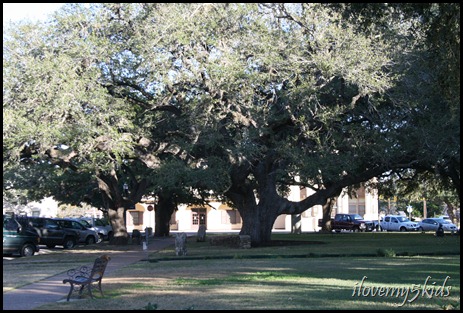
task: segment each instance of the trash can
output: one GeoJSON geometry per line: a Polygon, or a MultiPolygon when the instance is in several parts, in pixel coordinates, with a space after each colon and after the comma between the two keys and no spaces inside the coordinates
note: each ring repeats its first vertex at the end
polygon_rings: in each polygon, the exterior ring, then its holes
{"type": "Polygon", "coordinates": [[[153,233],[153,231],[152,227],[146,227],[145,229],[145,233],[147,233],[149,237],[151,237],[153,233]]]}

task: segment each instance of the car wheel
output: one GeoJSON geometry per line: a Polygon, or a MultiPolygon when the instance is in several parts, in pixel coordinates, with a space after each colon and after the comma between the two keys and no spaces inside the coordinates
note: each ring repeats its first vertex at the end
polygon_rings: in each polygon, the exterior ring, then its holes
{"type": "Polygon", "coordinates": [[[406,228],[405,227],[401,227],[400,230],[401,232],[405,232],[406,230],[406,228]]]}
{"type": "Polygon", "coordinates": [[[51,249],[55,248],[55,245],[51,244],[46,245],[47,247],[47,248],[51,249]]]}
{"type": "Polygon", "coordinates": [[[71,238],[72,237],[69,237],[65,238],[65,240],[64,245],[63,245],[65,249],[72,249],[76,244],[76,243],[75,239],[71,238]]]}
{"type": "Polygon", "coordinates": [[[419,227],[418,230],[422,232],[424,232],[424,231],[423,227],[419,227]]]}
{"type": "Polygon", "coordinates": [[[353,230],[353,232],[360,232],[360,229],[358,227],[354,227],[353,230]]]}
{"type": "Polygon", "coordinates": [[[94,244],[96,242],[95,237],[91,236],[89,236],[86,240],[86,244],[89,245],[94,244]]]}
{"type": "Polygon", "coordinates": [[[35,249],[34,245],[30,244],[25,244],[22,248],[20,252],[20,255],[24,257],[29,257],[34,255],[35,251],[35,249]]]}

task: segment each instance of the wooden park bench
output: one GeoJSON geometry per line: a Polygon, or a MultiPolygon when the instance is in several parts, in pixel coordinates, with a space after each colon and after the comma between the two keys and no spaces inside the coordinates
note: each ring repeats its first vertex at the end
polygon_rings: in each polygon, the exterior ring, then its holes
{"type": "Polygon", "coordinates": [[[75,287],[80,286],[79,290],[79,298],[81,298],[83,290],[87,287],[89,293],[91,298],[93,299],[92,288],[97,288],[100,292],[103,298],[103,293],[101,288],[101,284],[104,273],[108,263],[111,258],[107,255],[103,255],[95,260],[92,269],[88,266],[82,266],[76,269],[71,269],[66,272],[69,278],[63,280],[63,284],[70,283],[70,289],[69,293],[67,297],[67,301],[69,301],[70,297],[73,292],[75,287]]]}

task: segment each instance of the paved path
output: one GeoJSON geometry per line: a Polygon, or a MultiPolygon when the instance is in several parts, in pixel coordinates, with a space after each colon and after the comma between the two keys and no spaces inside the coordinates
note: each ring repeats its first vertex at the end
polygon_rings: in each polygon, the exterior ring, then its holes
{"type": "MultiPolygon", "coordinates": [[[[62,282],[67,276],[65,272],[40,281],[5,293],[3,293],[3,310],[32,310],[44,304],[65,300],[69,291],[69,284],[63,284],[62,282]]],[[[112,253],[108,253],[112,259],[108,264],[104,275],[110,277],[113,271],[146,258],[149,253],[157,251],[173,244],[175,239],[172,237],[165,238],[154,238],[149,240],[147,250],[143,250],[141,246],[139,251],[131,251],[112,253]]],[[[103,285],[104,287],[104,278],[103,285]]]]}

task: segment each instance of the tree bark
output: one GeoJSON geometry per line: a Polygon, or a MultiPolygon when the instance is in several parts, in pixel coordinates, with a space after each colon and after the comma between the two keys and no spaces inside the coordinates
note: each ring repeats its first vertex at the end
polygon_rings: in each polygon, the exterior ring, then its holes
{"type": "Polygon", "coordinates": [[[113,245],[124,245],[128,244],[129,237],[127,231],[125,223],[125,216],[126,210],[123,206],[118,208],[108,210],[108,215],[113,231],[114,236],[111,238],[109,243],[113,245]]]}
{"type": "Polygon", "coordinates": [[[300,234],[302,233],[301,224],[301,214],[292,214],[291,217],[291,233],[294,234],[300,234]]]}
{"type": "Polygon", "coordinates": [[[332,231],[331,224],[331,213],[335,203],[336,203],[337,197],[332,197],[327,199],[325,204],[322,205],[323,218],[322,223],[322,227],[321,231],[324,232],[330,232],[332,231]]]}
{"type": "Polygon", "coordinates": [[[169,236],[170,232],[170,220],[172,215],[176,208],[176,204],[172,195],[158,195],[158,202],[155,209],[156,214],[155,215],[155,230],[154,235],[162,237],[169,236]]]}
{"type": "MultiPolygon", "coordinates": [[[[261,167],[260,172],[260,176],[256,178],[260,181],[259,196],[259,201],[258,205],[256,200],[255,191],[252,185],[242,181],[236,180],[237,183],[232,185],[226,194],[233,203],[240,213],[243,222],[240,235],[249,235],[251,238],[251,244],[253,247],[262,246],[268,244],[271,240],[272,229],[275,221],[279,214],[281,199],[277,194],[273,179],[269,176],[265,175],[261,167]]],[[[243,172],[235,174],[235,178],[244,177],[243,172]]]]}
{"type": "Polygon", "coordinates": [[[125,217],[127,209],[134,206],[138,202],[140,201],[146,189],[146,180],[143,179],[138,183],[133,176],[129,184],[132,188],[128,190],[128,194],[123,194],[123,190],[117,176],[116,172],[114,170],[109,174],[97,173],[96,177],[98,182],[99,189],[103,198],[103,202],[107,210],[109,221],[113,229],[114,237],[110,240],[110,244],[119,245],[124,245],[128,243],[129,236],[127,232],[125,217]]]}
{"type": "Polygon", "coordinates": [[[275,209],[257,205],[254,209],[250,209],[250,207],[242,208],[238,208],[243,220],[243,224],[239,235],[249,235],[251,238],[251,243],[252,247],[264,246],[270,243],[273,225],[277,217],[276,212],[272,214],[275,209]]]}

